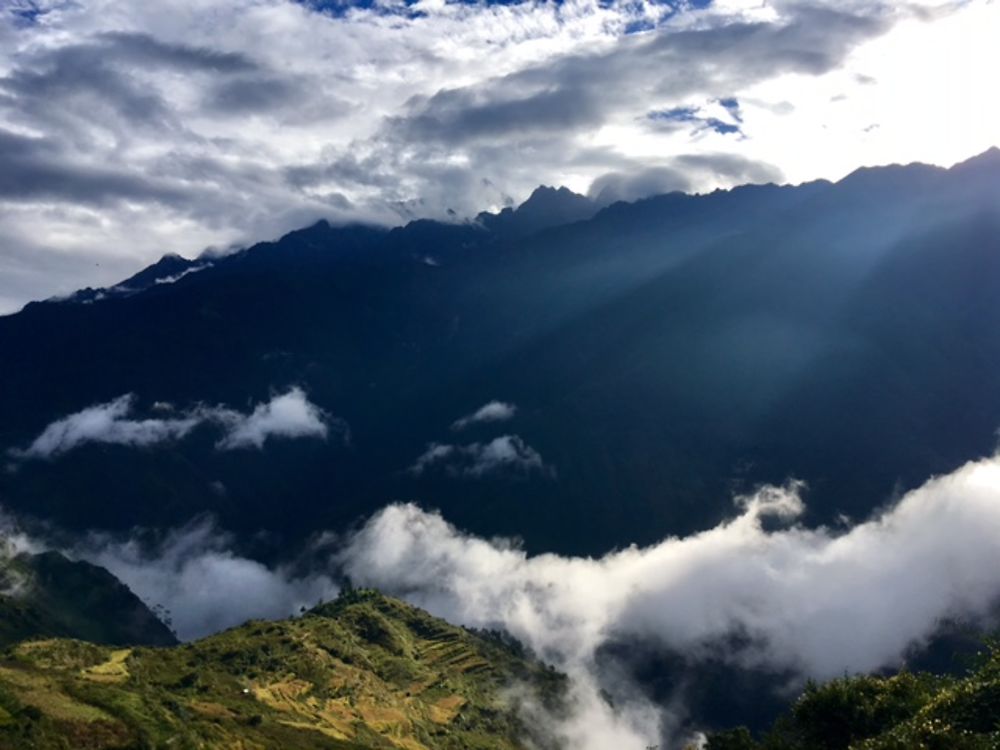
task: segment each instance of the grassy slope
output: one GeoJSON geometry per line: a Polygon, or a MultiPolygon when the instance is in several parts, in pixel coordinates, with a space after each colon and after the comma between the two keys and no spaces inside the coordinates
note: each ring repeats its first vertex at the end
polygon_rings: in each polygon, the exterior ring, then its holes
{"type": "Polygon", "coordinates": [[[940,677],[926,674],[903,673],[890,677],[847,677],[808,687],[786,716],[780,719],[766,736],[756,742],[743,728],[711,737],[706,750],[997,750],[1000,746],[1000,643],[991,643],[976,669],[963,678],[940,677]]]}
{"type": "Polygon", "coordinates": [[[496,749],[520,747],[526,728],[518,721],[512,685],[524,685],[544,700],[558,700],[563,678],[534,662],[500,639],[468,632],[399,602],[372,592],[355,592],[297,619],[277,622],[253,622],[194,643],[170,648],[115,649],[69,640],[30,641],[9,649],[0,660],[0,748],[240,748],[244,750],[315,748],[496,749]]]}

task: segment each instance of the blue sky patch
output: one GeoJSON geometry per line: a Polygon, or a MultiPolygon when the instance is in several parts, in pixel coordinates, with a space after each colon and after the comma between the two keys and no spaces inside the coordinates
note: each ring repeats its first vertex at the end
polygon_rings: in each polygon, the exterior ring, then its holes
{"type": "Polygon", "coordinates": [[[733,99],[721,99],[716,101],[733,117],[733,122],[728,122],[717,117],[707,116],[702,113],[702,107],[686,106],[648,112],[646,116],[648,120],[658,123],[675,123],[682,124],[687,123],[693,125],[692,132],[696,133],[708,129],[724,135],[741,133],[740,125],[742,118],[740,114],[738,100],[733,99]]]}

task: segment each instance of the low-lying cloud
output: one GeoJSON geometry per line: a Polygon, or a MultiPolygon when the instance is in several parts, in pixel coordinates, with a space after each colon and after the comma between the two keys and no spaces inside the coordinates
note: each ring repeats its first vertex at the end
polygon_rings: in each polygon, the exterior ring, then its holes
{"type": "MultiPolygon", "coordinates": [[[[198,637],[253,617],[281,617],[335,594],[341,576],[395,594],[442,617],[471,627],[504,628],[570,676],[572,713],[567,720],[538,714],[559,738],[582,750],[635,749],[677,740],[683,717],[683,695],[668,707],[653,705],[597,655],[608,644],[629,643],[692,661],[721,659],[736,668],[755,668],[816,679],[901,665],[908,651],[926,642],[944,622],[955,619],[986,623],[1000,600],[1000,573],[995,564],[1000,547],[1000,456],[972,462],[903,496],[895,506],[849,529],[808,528],[801,524],[806,488],[795,481],[738,498],[735,517],[709,530],[683,538],[672,537],[645,548],[631,547],[595,559],[526,554],[515,542],[467,535],[436,514],[407,503],[387,506],[349,537],[323,536],[306,551],[310,559],[325,561],[304,575],[302,566],[269,568],[233,552],[235,541],[204,520],[173,532],[154,547],[94,534],[69,552],[109,568],[147,602],[169,608],[181,638],[198,637]],[[601,696],[613,694],[614,708],[601,696]]],[[[477,459],[453,447],[430,462],[477,459]]]]}
{"type": "Polygon", "coordinates": [[[0,597],[16,597],[20,596],[30,589],[30,581],[27,575],[9,563],[19,555],[37,551],[34,541],[20,530],[15,522],[0,510],[0,597]]]}
{"type": "MultiPolygon", "coordinates": [[[[218,449],[227,450],[243,448],[261,448],[269,438],[314,438],[325,439],[328,435],[331,418],[318,407],[310,402],[301,388],[293,388],[286,393],[272,398],[270,402],[256,406],[251,414],[245,415],[227,410],[217,410],[208,417],[222,422],[227,428],[226,434],[217,444],[218,449]]],[[[336,419],[336,426],[347,439],[346,424],[336,419]]]]}
{"type": "Polygon", "coordinates": [[[100,443],[143,447],[174,440],[184,437],[203,421],[199,415],[191,414],[179,418],[157,419],[130,419],[136,400],[134,394],[126,394],[108,402],[91,406],[52,423],[25,449],[12,449],[11,456],[22,459],[46,459],[53,458],[88,443],[100,443]]]}
{"type": "Polygon", "coordinates": [[[450,427],[455,431],[460,431],[477,424],[498,422],[510,420],[515,416],[517,409],[515,404],[493,400],[484,405],[475,411],[455,421],[450,427]]]}
{"type": "MultiPolygon", "coordinates": [[[[311,438],[326,439],[332,428],[347,438],[347,424],[329,415],[310,401],[301,387],[293,387],[284,394],[276,395],[268,402],[257,405],[249,415],[227,407],[199,405],[173,416],[135,418],[137,397],[133,394],[126,394],[105,403],[94,405],[49,424],[26,448],[11,448],[7,454],[16,460],[52,459],[87,444],[96,443],[137,447],[146,447],[180,440],[202,425],[213,425],[225,432],[215,446],[220,450],[259,448],[270,438],[311,438]]],[[[175,411],[171,404],[156,401],[153,409],[159,413],[175,411]]]]}
{"type": "Polygon", "coordinates": [[[718,527],[686,538],[670,538],[648,548],[630,548],[595,559],[542,555],[530,557],[514,545],[465,535],[439,516],[410,505],[392,505],[373,517],[340,554],[339,562],[354,580],[398,594],[440,616],[475,627],[503,627],[574,677],[586,730],[569,726],[579,748],[607,748],[597,737],[615,735],[618,748],[643,747],[669,728],[669,720],[657,731],[641,702],[630,719],[593,709],[603,678],[594,665],[598,648],[614,640],[646,644],[693,659],[710,654],[742,667],[786,670],[804,677],[825,678],[900,664],[909,647],[924,641],[948,618],[984,619],[1000,597],[1000,575],[994,563],[1000,548],[1000,460],[993,458],[970,463],[950,475],[930,480],[880,516],[843,532],[805,528],[793,522],[804,510],[799,484],[767,488],[740,501],[741,514],[718,527]],[[770,532],[764,522],[771,518],[792,524],[770,532]],[[742,646],[724,650],[731,635],[739,635],[742,646]]]}
{"type": "Polygon", "coordinates": [[[211,268],[214,264],[210,262],[206,262],[189,267],[178,273],[157,278],[153,281],[155,285],[173,284],[187,276],[211,268]]]}
{"type": "Polygon", "coordinates": [[[540,454],[517,435],[503,435],[485,443],[476,442],[462,445],[454,444],[431,443],[426,450],[409,469],[410,473],[417,476],[436,470],[455,477],[480,478],[493,475],[514,476],[523,476],[533,473],[551,474],[551,468],[544,463],[540,454]]]}
{"type": "Polygon", "coordinates": [[[990,562],[1000,551],[1000,460],[993,458],[969,464],[906,495],[891,511],[842,533],[825,528],[809,529],[796,524],[772,532],[765,528],[765,519],[795,520],[804,510],[799,484],[766,488],[740,501],[742,512],[735,519],[688,538],[670,538],[648,548],[633,547],[595,559],[542,555],[530,557],[514,546],[465,535],[437,515],[408,504],[389,506],[371,519],[342,553],[343,566],[354,579],[401,593],[447,617],[476,626],[503,626],[541,653],[559,661],[586,659],[610,635],[653,639],[672,649],[690,654],[737,631],[752,636],[752,645],[733,657],[749,666],[767,663],[821,678],[896,664],[908,646],[929,634],[948,614],[984,615],[1000,594],[1000,574],[990,562]]]}
{"type": "Polygon", "coordinates": [[[74,557],[86,559],[107,569],[127,585],[149,606],[168,611],[172,627],[180,639],[189,641],[253,619],[276,619],[286,617],[336,597],[339,589],[332,577],[322,573],[296,573],[291,566],[271,567],[233,552],[234,538],[216,528],[210,520],[201,519],[185,527],[172,531],[151,549],[135,540],[95,534],[68,552],[74,557]]]}

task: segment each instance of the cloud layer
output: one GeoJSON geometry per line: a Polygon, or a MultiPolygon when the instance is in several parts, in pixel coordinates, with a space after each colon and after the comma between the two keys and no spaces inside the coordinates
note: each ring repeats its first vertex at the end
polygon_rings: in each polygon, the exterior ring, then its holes
{"type": "Polygon", "coordinates": [[[930,636],[946,617],[985,618],[1000,600],[1000,575],[993,564],[1000,549],[1000,460],[993,458],[968,464],[950,475],[932,480],[877,518],[844,531],[803,528],[794,522],[804,509],[798,484],[766,489],[739,501],[741,512],[734,520],[692,537],[666,540],[646,549],[631,548],[597,559],[577,559],[546,555],[529,557],[513,545],[463,535],[439,516],[410,505],[390,506],[374,517],[340,554],[340,562],[354,580],[395,592],[441,616],[476,627],[503,627],[574,676],[580,711],[560,731],[582,748],[641,748],[670,726],[670,714],[659,715],[641,701],[631,704],[632,715],[614,715],[596,698],[606,678],[594,667],[596,650],[609,641],[639,642],[695,660],[702,656],[721,657],[739,666],[786,670],[804,677],[824,678],[899,664],[908,648],[930,636]],[[769,518],[791,525],[767,531],[769,518]],[[738,635],[741,646],[732,647],[732,635],[738,635]]]}
{"type": "Polygon", "coordinates": [[[924,641],[947,618],[986,619],[1000,600],[1000,576],[994,564],[1000,549],[1000,457],[971,462],[952,474],[931,480],[873,519],[846,529],[806,528],[797,522],[804,509],[801,484],[767,488],[737,500],[737,516],[717,527],[686,538],[671,538],[646,548],[629,548],[597,559],[525,554],[515,543],[465,535],[436,514],[405,503],[386,507],[349,538],[322,535],[308,552],[315,573],[300,565],[270,569],[233,551],[234,541],[204,520],[173,532],[155,546],[93,534],[70,552],[110,568],[148,603],[167,607],[182,638],[197,637],[254,617],[281,617],[335,594],[340,576],[396,594],[442,617],[473,627],[504,628],[571,676],[572,713],[562,718],[536,713],[535,721],[582,750],[637,749],[674,739],[683,714],[683,692],[671,706],[655,706],[596,655],[604,644],[624,642],[682,656],[690,662],[721,658],[738,667],[761,668],[821,679],[900,664],[909,648],[924,641]],[[609,692],[615,697],[614,709],[600,696],[609,692]]]}
{"type": "MultiPolygon", "coordinates": [[[[257,405],[249,415],[223,406],[211,407],[200,405],[173,416],[138,419],[134,417],[136,398],[133,394],[127,394],[105,403],[92,406],[51,423],[24,449],[14,448],[7,451],[11,457],[19,460],[51,459],[89,443],[113,444],[134,447],[147,447],[184,438],[201,425],[214,425],[223,429],[224,433],[215,446],[221,450],[261,448],[269,438],[327,438],[331,426],[347,439],[346,423],[332,417],[310,402],[301,388],[293,387],[286,393],[275,396],[268,402],[257,405]]],[[[174,412],[172,405],[157,401],[153,408],[160,412],[174,412]]]]}
{"type": "Polygon", "coordinates": [[[272,0],[174,0],[169,3],[122,3],[109,0],[20,0],[0,6],[0,312],[13,310],[29,299],[72,291],[77,285],[110,286],[168,248],[185,254],[262,239],[322,218],[396,223],[413,216],[467,216],[526,197],[537,184],[563,184],[613,200],[668,189],[704,190],[745,181],[839,177],[859,165],[919,159],[948,164],[993,145],[997,103],[982,95],[1000,61],[990,32],[1000,12],[989,0],[855,3],[720,0],[710,3],[599,2],[591,0],[502,4],[447,2],[337,4],[272,0]],[[952,63],[940,67],[923,53],[929,47],[952,63]]]}

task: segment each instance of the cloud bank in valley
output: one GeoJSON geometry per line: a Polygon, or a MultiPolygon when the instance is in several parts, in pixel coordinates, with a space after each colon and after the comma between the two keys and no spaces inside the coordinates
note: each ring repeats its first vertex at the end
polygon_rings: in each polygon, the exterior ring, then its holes
{"type": "Polygon", "coordinates": [[[505,629],[571,676],[575,710],[566,721],[546,716],[556,734],[583,750],[638,749],[674,734],[683,705],[653,706],[595,657],[604,644],[627,642],[696,660],[722,658],[737,667],[760,668],[820,679],[900,665],[908,649],[923,642],[948,618],[987,621],[1000,601],[1000,575],[994,563],[1000,548],[1000,457],[970,462],[953,473],[929,481],[874,518],[847,529],[807,528],[797,522],[804,509],[803,486],[767,487],[739,500],[736,517],[704,532],[642,548],[627,548],[596,559],[527,554],[513,542],[478,538],[461,532],[439,515],[406,503],[387,506],[349,537],[323,535],[306,553],[318,566],[289,565],[270,569],[233,551],[235,541],[204,520],[171,533],[152,547],[95,533],[69,551],[111,569],[149,604],[167,606],[182,638],[198,637],[253,617],[280,617],[335,595],[340,576],[399,595],[437,615],[468,626],[505,629]],[[604,689],[629,697],[612,708],[600,697],[604,689]]]}
{"type": "Polygon", "coordinates": [[[68,551],[71,556],[83,558],[106,568],[127,585],[149,606],[165,609],[170,614],[172,627],[182,641],[198,638],[253,619],[278,619],[298,613],[302,607],[309,608],[336,597],[339,587],[330,576],[322,573],[299,573],[293,566],[270,568],[233,551],[234,539],[206,519],[200,519],[185,527],[172,531],[151,548],[135,540],[95,533],[68,551]]]}
{"type": "Polygon", "coordinates": [[[973,462],[952,474],[929,481],[879,517],[843,532],[804,528],[793,522],[805,510],[798,485],[766,489],[739,500],[742,512],[731,521],[694,536],[668,539],[649,548],[631,548],[596,559],[542,555],[530,557],[514,546],[464,535],[437,515],[410,505],[391,505],[371,519],[342,552],[341,561],[354,579],[401,593],[443,615],[479,627],[502,625],[543,654],[560,661],[585,661],[606,638],[617,636],[651,639],[681,652],[693,653],[736,631],[751,635],[752,643],[732,657],[749,666],[767,663],[819,678],[895,664],[908,645],[923,638],[948,614],[984,615],[1000,596],[1000,575],[988,563],[1000,550],[1000,459],[973,462]],[[769,532],[764,521],[772,517],[792,524],[769,532]]]}
{"type": "MultiPolygon", "coordinates": [[[[348,434],[346,423],[329,415],[310,401],[301,387],[293,387],[286,392],[256,406],[249,415],[227,407],[200,405],[172,416],[149,418],[135,418],[136,400],[135,394],[126,394],[106,403],[94,405],[49,424],[26,448],[12,448],[7,453],[15,460],[52,459],[88,443],[144,447],[180,440],[202,425],[214,425],[224,431],[216,446],[220,450],[251,448],[261,449],[268,439],[316,438],[325,440],[332,428],[346,439],[348,434]]],[[[159,412],[174,413],[173,405],[157,401],[153,408],[159,412]]]]}
{"type": "Polygon", "coordinates": [[[396,223],[415,217],[468,216],[524,199],[539,184],[562,184],[608,201],[669,189],[707,190],[750,180],[836,178],[861,165],[916,160],[950,164],[994,145],[998,103],[984,95],[1000,62],[993,33],[1000,10],[988,0],[849,3],[716,0],[712,3],[542,2],[327,3],[286,0],[177,0],[168,4],[79,0],[17,0],[0,6],[0,312],[12,312],[29,299],[67,293],[81,285],[108,287],[170,249],[190,256],[209,246],[224,248],[272,237],[320,218],[396,223]]]}
{"type": "Polygon", "coordinates": [[[439,615],[471,626],[504,628],[574,676],[580,710],[562,730],[579,747],[597,750],[612,736],[620,748],[643,748],[667,724],[656,730],[659,719],[641,700],[631,705],[632,715],[614,715],[596,698],[603,678],[594,666],[597,649],[612,640],[648,644],[697,660],[699,654],[722,656],[738,666],[786,670],[805,677],[822,678],[898,665],[909,647],[929,637],[946,617],[985,618],[1000,600],[1000,574],[993,563],[1000,549],[1000,460],[993,458],[968,464],[952,474],[929,481],[877,518],[844,531],[805,528],[794,523],[804,508],[798,484],[766,489],[740,500],[741,513],[731,521],[692,537],[668,539],[647,549],[631,548],[596,559],[566,558],[550,555],[529,557],[515,546],[464,535],[439,516],[410,505],[391,506],[372,518],[341,553],[339,561],[355,580],[397,593],[439,615]],[[763,521],[774,517],[791,525],[771,532],[763,521]],[[726,651],[727,635],[742,635],[742,647],[726,651]]]}

